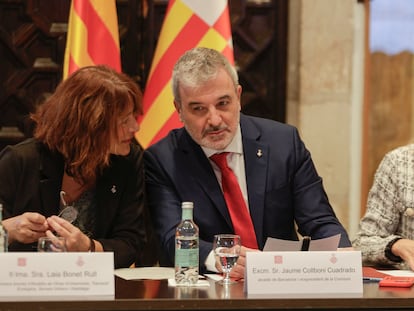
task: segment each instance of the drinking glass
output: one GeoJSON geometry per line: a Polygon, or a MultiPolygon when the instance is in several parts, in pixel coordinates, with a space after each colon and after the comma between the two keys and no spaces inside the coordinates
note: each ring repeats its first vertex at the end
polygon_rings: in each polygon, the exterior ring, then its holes
{"type": "Polygon", "coordinates": [[[37,248],[38,252],[66,252],[66,243],[65,238],[61,237],[52,237],[54,238],[46,237],[41,237],[40,239],[39,237],[37,248]]]}
{"type": "Polygon", "coordinates": [[[235,266],[239,256],[241,248],[241,240],[239,235],[229,234],[220,234],[214,236],[213,249],[216,257],[220,264],[225,275],[224,279],[219,282],[220,284],[225,285],[236,283],[230,280],[230,273],[231,269],[235,266]]]}

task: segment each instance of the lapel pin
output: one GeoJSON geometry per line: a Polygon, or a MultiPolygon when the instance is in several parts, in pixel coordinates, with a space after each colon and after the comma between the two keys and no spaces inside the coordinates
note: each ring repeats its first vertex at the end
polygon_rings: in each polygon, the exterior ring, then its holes
{"type": "Polygon", "coordinates": [[[258,149],[257,152],[257,157],[260,157],[258,158],[262,157],[263,153],[261,149],[258,149]]]}
{"type": "Polygon", "coordinates": [[[117,192],[116,187],[115,185],[112,185],[112,187],[110,191],[114,194],[117,192]]]}

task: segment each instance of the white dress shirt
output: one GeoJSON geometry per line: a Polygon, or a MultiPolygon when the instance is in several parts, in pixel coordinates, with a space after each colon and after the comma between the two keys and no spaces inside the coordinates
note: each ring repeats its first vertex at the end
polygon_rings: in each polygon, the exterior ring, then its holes
{"type": "MultiPolygon", "coordinates": [[[[249,208],[248,202],[248,198],[246,178],[244,160],[242,140],[241,131],[240,124],[237,129],[234,137],[230,144],[226,148],[222,150],[216,150],[204,147],[201,147],[208,158],[209,158],[215,174],[221,187],[221,171],[219,168],[210,158],[213,154],[225,152],[230,152],[227,156],[228,167],[229,166],[236,176],[239,183],[242,194],[247,208],[249,208]]],[[[215,258],[214,253],[215,252],[211,251],[206,260],[205,264],[208,270],[218,272],[215,266],[215,258]]]]}

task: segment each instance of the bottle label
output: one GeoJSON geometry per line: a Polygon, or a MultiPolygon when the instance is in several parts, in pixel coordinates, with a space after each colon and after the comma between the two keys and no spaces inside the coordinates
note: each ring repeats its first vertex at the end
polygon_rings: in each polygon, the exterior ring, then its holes
{"type": "Polygon", "coordinates": [[[175,280],[177,284],[186,285],[196,284],[198,281],[198,272],[199,268],[198,263],[198,248],[194,249],[176,249],[175,268],[175,280]]]}
{"type": "Polygon", "coordinates": [[[176,266],[187,267],[193,267],[198,266],[199,258],[199,250],[198,248],[196,249],[177,249],[176,252],[176,266]]]}

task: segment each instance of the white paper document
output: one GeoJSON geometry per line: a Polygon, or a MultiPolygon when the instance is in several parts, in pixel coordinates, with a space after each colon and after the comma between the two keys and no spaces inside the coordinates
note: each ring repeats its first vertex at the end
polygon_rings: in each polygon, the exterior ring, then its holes
{"type": "Polygon", "coordinates": [[[138,268],[124,268],[115,270],[115,275],[126,280],[135,280],[150,279],[154,280],[169,279],[174,278],[174,268],[168,267],[142,267],[138,268]]]}
{"type": "Polygon", "coordinates": [[[386,274],[393,276],[410,277],[414,277],[414,271],[408,270],[378,270],[378,271],[383,273],[386,274]]]}

